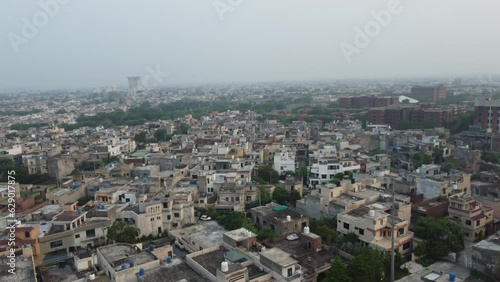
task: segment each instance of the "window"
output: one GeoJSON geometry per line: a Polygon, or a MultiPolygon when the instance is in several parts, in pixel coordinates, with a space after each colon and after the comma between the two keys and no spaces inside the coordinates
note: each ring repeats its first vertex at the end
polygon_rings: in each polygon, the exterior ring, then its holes
{"type": "Polygon", "coordinates": [[[25,238],[30,238],[30,232],[29,231],[25,231],[25,238]]]}
{"type": "Polygon", "coordinates": [[[96,236],[95,229],[90,229],[92,230],[87,230],[86,232],[86,236],[87,238],[91,238],[96,236]]]}
{"type": "Polygon", "coordinates": [[[364,235],[364,229],[360,229],[358,230],[359,234],[360,235],[364,235]]]}
{"type": "Polygon", "coordinates": [[[293,275],[293,268],[288,268],[287,271],[287,276],[289,277],[293,275]]]}
{"type": "Polygon", "coordinates": [[[465,222],[465,224],[470,226],[471,224],[471,220],[466,219],[465,222]]]}
{"type": "Polygon", "coordinates": [[[75,234],[75,238],[77,239],[80,238],[80,234],[75,234]]]}
{"type": "Polygon", "coordinates": [[[349,224],[344,222],[343,227],[345,228],[343,229],[348,229],[349,231],[350,227],[349,224]]]}
{"type": "Polygon", "coordinates": [[[174,213],[174,217],[178,218],[179,217],[179,213],[174,213]]]}
{"type": "Polygon", "coordinates": [[[477,228],[480,224],[480,220],[477,220],[476,222],[476,226],[477,228]]]}
{"type": "Polygon", "coordinates": [[[407,249],[411,248],[412,243],[410,242],[408,242],[403,245],[403,250],[407,250],[407,249]]]}
{"type": "Polygon", "coordinates": [[[59,247],[63,245],[62,240],[58,240],[58,241],[51,242],[50,245],[51,248],[55,248],[59,247]]]}
{"type": "Polygon", "coordinates": [[[170,220],[171,219],[171,215],[167,215],[167,220],[170,220]]]}

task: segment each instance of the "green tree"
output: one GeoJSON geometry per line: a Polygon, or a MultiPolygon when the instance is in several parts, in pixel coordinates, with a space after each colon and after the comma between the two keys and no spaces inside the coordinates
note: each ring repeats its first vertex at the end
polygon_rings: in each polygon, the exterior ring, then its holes
{"type": "Polygon", "coordinates": [[[247,229],[257,234],[257,230],[250,220],[242,213],[240,212],[233,212],[226,214],[222,214],[215,217],[216,221],[223,226],[227,230],[234,230],[242,227],[247,229]]]}
{"type": "Polygon", "coordinates": [[[379,251],[370,247],[359,247],[356,248],[354,257],[350,266],[350,276],[353,281],[382,281],[385,276],[385,268],[386,254],[379,251]]]}
{"type": "Polygon", "coordinates": [[[0,160],[0,170],[1,174],[0,176],[2,180],[2,181],[6,181],[8,177],[8,171],[11,171],[16,169],[16,167],[15,163],[12,159],[5,157],[1,157],[0,160]]]}
{"type": "Polygon", "coordinates": [[[272,201],[270,193],[268,187],[265,185],[260,185],[259,188],[260,197],[259,202],[260,200],[261,205],[265,205],[271,202],[272,201]]]}
{"type": "Polygon", "coordinates": [[[114,242],[125,243],[135,244],[138,240],[138,236],[139,234],[137,229],[132,225],[127,224],[125,221],[121,220],[116,220],[112,225],[112,226],[108,228],[107,237],[107,238],[116,241],[114,242]]]}
{"type": "Polygon", "coordinates": [[[270,238],[274,238],[278,237],[278,234],[270,229],[265,228],[267,229],[258,230],[257,233],[257,239],[260,241],[270,238]]]}
{"type": "Polygon", "coordinates": [[[422,166],[422,164],[431,164],[433,161],[432,157],[429,155],[422,152],[417,152],[419,153],[415,153],[412,157],[412,161],[415,168],[422,166]]]}
{"type": "Polygon", "coordinates": [[[281,187],[277,187],[274,191],[272,196],[273,200],[277,202],[279,204],[283,205],[288,201],[290,197],[290,193],[285,188],[281,187]]]}
{"type": "Polygon", "coordinates": [[[300,194],[297,190],[293,189],[289,194],[289,198],[288,201],[294,205],[295,205],[296,201],[301,199],[302,198],[300,194]]]}
{"type": "Polygon", "coordinates": [[[448,162],[447,162],[441,165],[441,171],[448,173],[452,170],[458,169],[457,168],[457,167],[456,163],[448,162]]]}
{"type": "Polygon", "coordinates": [[[420,217],[413,230],[416,236],[425,240],[426,242],[426,250],[428,255],[433,258],[438,259],[448,255],[449,252],[458,252],[464,249],[464,236],[461,226],[447,218],[436,219],[428,217],[420,217]]]}
{"type": "Polygon", "coordinates": [[[444,153],[443,149],[439,148],[434,148],[433,153],[434,163],[436,164],[440,164],[444,162],[444,160],[443,153],[444,153]]]}
{"type": "Polygon", "coordinates": [[[134,137],[134,141],[143,143],[147,143],[147,132],[145,131],[144,131],[140,132],[141,133],[135,135],[134,137]]]}
{"type": "Polygon", "coordinates": [[[330,268],[326,276],[322,281],[323,282],[351,282],[352,280],[349,275],[349,272],[347,268],[338,256],[336,256],[332,263],[330,268]]]}
{"type": "Polygon", "coordinates": [[[258,177],[265,181],[269,181],[269,183],[275,183],[279,181],[279,173],[275,170],[274,170],[272,166],[268,165],[257,168],[258,177]]]}

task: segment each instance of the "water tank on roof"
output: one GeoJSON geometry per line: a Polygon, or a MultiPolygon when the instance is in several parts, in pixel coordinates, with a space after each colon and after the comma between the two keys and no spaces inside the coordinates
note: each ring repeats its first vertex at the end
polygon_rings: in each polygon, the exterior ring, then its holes
{"type": "Polygon", "coordinates": [[[141,268],[139,271],[139,276],[142,276],[140,277],[144,276],[145,272],[144,268],[141,268]]]}
{"type": "Polygon", "coordinates": [[[304,235],[305,234],[309,234],[310,230],[311,229],[307,226],[305,226],[303,230],[304,235]]]}
{"type": "Polygon", "coordinates": [[[291,221],[291,216],[289,215],[286,216],[286,221],[291,221]]]}
{"type": "Polygon", "coordinates": [[[80,208],[78,208],[77,211],[78,214],[82,214],[82,209],[80,208]]]}
{"type": "Polygon", "coordinates": [[[129,265],[131,268],[134,267],[135,264],[132,260],[129,264],[129,265]]]}
{"type": "Polygon", "coordinates": [[[225,261],[221,263],[221,268],[222,272],[228,272],[229,268],[228,267],[228,262],[225,261]]]}
{"type": "Polygon", "coordinates": [[[148,183],[148,178],[144,178],[143,181],[144,183],[148,183]]]}
{"type": "Polygon", "coordinates": [[[154,247],[155,249],[154,245],[150,244],[148,248],[149,251],[154,251],[154,247]]]}
{"type": "Polygon", "coordinates": [[[370,217],[374,217],[375,215],[375,211],[373,210],[369,210],[369,215],[370,217]]]}
{"type": "Polygon", "coordinates": [[[168,256],[166,261],[168,264],[172,263],[172,257],[168,256]]]}
{"type": "Polygon", "coordinates": [[[124,263],[121,264],[121,269],[123,270],[127,268],[127,265],[124,263]]]}
{"type": "Polygon", "coordinates": [[[104,184],[103,187],[104,189],[108,189],[109,188],[108,184],[104,184]]]}
{"type": "Polygon", "coordinates": [[[454,282],[456,279],[456,277],[454,273],[453,272],[449,274],[449,280],[450,282],[454,282]]]}
{"type": "Polygon", "coordinates": [[[89,276],[89,280],[92,280],[90,281],[95,280],[95,274],[90,274],[89,276]]]}

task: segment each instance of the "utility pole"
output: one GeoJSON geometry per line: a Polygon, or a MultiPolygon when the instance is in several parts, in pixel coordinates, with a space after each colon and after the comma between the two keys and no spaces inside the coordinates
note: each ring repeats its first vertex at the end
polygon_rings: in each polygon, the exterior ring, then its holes
{"type": "Polygon", "coordinates": [[[395,243],[395,217],[394,213],[395,209],[395,198],[394,181],[395,180],[391,179],[392,190],[392,194],[391,215],[392,224],[391,241],[391,277],[390,281],[393,282],[395,281],[395,249],[394,251],[395,243]]]}

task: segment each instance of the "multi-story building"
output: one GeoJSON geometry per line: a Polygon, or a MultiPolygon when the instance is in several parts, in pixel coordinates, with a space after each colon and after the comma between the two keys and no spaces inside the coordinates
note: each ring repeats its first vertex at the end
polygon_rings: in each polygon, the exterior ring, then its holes
{"type": "Polygon", "coordinates": [[[419,122],[425,122],[432,123],[438,127],[446,127],[450,126],[453,117],[461,113],[466,112],[466,106],[451,105],[445,108],[417,106],[403,106],[376,108],[369,109],[367,115],[367,119],[369,123],[378,124],[388,124],[394,127],[402,121],[419,122]]]}
{"type": "Polygon", "coordinates": [[[386,96],[353,96],[351,97],[340,97],[338,101],[340,106],[353,108],[370,107],[381,107],[395,105],[399,104],[399,97],[395,96],[394,97],[386,96]]]}
{"type": "Polygon", "coordinates": [[[42,256],[42,264],[48,264],[53,263],[67,259],[69,255],[79,248],[85,248],[89,246],[94,246],[103,245],[106,241],[107,228],[111,225],[111,219],[101,219],[87,218],[87,212],[79,210],[65,210],[55,216],[46,231],[39,235],[38,240],[40,247],[40,253],[42,256]]]}
{"type": "Polygon", "coordinates": [[[410,222],[396,215],[394,219],[387,212],[366,206],[362,206],[355,209],[341,213],[337,217],[337,231],[342,234],[355,233],[358,237],[363,246],[370,246],[382,250],[391,251],[392,220],[395,220],[395,250],[404,256],[412,250],[412,240],[414,236],[413,232],[408,230],[410,222]]]}
{"type": "Polygon", "coordinates": [[[493,208],[482,206],[483,205],[468,194],[464,194],[463,196],[456,195],[449,198],[449,204],[448,211],[450,219],[454,220],[461,225],[464,231],[464,236],[466,240],[474,241],[480,239],[486,235],[486,226],[492,223],[493,219],[493,208]]]}
{"type": "Polygon", "coordinates": [[[330,159],[321,159],[316,163],[312,164],[310,168],[310,176],[308,179],[308,187],[316,187],[317,185],[321,185],[329,183],[334,177],[338,173],[342,173],[351,172],[355,173],[360,170],[360,166],[354,159],[350,158],[345,158],[337,159],[334,158],[330,159]]]}
{"type": "Polygon", "coordinates": [[[152,201],[150,202],[142,202],[138,204],[125,205],[125,207],[121,209],[117,213],[117,218],[122,218],[127,222],[132,224],[138,229],[140,233],[139,235],[159,235],[164,231],[163,227],[162,210],[162,206],[161,202],[157,201],[152,201]]]}
{"type": "Polygon", "coordinates": [[[286,206],[281,206],[274,203],[271,203],[265,206],[257,207],[250,209],[253,221],[260,229],[270,229],[279,235],[283,235],[293,233],[300,233],[303,228],[309,225],[309,217],[301,214],[294,210],[292,210],[286,206]]]}
{"type": "Polygon", "coordinates": [[[296,167],[295,156],[284,150],[276,155],[274,155],[274,160],[273,167],[280,175],[288,171],[296,172],[296,167]]]}
{"type": "Polygon", "coordinates": [[[171,192],[164,197],[166,198],[162,198],[162,211],[163,225],[166,230],[171,230],[181,228],[186,225],[195,223],[196,219],[194,215],[194,210],[193,195],[191,191],[181,188],[179,188],[171,192]]]}
{"type": "Polygon", "coordinates": [[[475,103],[474,116],[474,125],[480,125],[482,129],[486,129],[492,133],[500,133],[500,100],[484,100],[482,101],[478,101],[475,103]]]}
{"type": "Polygon", "coordinates": [[[409,95],[408,96],[415,99],[420,100],[431,101],[435,101],[440,100],[446,98],[446,86],[442,84],[435,86],[413,86],[409,95]]]}

